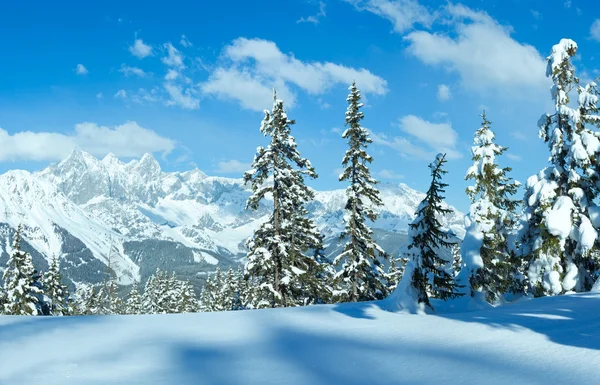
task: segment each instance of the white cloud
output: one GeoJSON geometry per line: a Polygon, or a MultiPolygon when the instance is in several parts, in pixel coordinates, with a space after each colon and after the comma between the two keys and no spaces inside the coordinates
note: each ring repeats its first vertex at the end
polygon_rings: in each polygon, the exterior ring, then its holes
{"type": "Polygon", "coordinates": [[[114,98],[126,99],[127,95],[127,93],[123,88],[115,93],[114,98]]]}
{"type": "Polygon", "coordinates": [[[137,67],[131,67],[124,64],[122,64],[120,70],[119,68],[119,72],[123,73],[126,77],[131,76],[136,76],[142,78],[143,78],[149,75],[148,73],[137,67]]]}
{"type": "Polygon", "coordinates": [[[178,106],[185,109],[197,109],[199,106],[200,100],[195,96],[195,92],[191,88],[185,89],[181,86],[170,83],[165,83],[164,88],[167,92],[170,98],[166,103],[167,106],[178,106]]]}
{"type": "Polygon", "coordinates": [[[571,8],[572,3],[571,0],[568,0],[564,2],[564,7],[567,8],[571,8]]]}
{"type": "Polygon", "coordinates": [[[237,160],[228,160],[226,161],[221,161],[218,163],[216,171],[220,173],[243,173],[251,168],[249,163],[241,162],[237,160]]]}
{"type": "Polygon", "coordinates": [[[278,99],[284,100],[286,106],[291,108],[295,103],[295,97],[281,81],[277,84],[273,81],[256,76],[254,76],[247,71],[234,68],[227,69],[223,68],[217,68],[210,76],[208,81],[201,86],[202,91],[207,94],[213,95],[222,100],[237,100],[243,108],[258,111],[262,111],[269,108],[273,102],[273,89],[270,87],[276,87],[278,99]]]}
{"type": "Polygon", "coordinates": [[[522,160],[522,157],[511,153],[506,153],[507,158],[508,158],[514,161],[518,162],[522,160]]]}
{"type": "Polygon", "coordinates": [[[398,125],[401,130],[413,138],[400,137],[388,138],[387,135],[380,133],[372,133],[373,142],[377,144],[386,146],[394,149],[399,152],[402,156],[407,157],[411,156],[421,159],[430,159],[436,154],[440,152],[446,153],[449,159],[461,158],[462,154],[456,150],[458,138],[458,133],[452,128],[450,123],[433,123],[413,115],[401,117],[398,125]],[[414,139],[418,143],[413,143],[414,139]]]}
{"type": "Polygon", "coordinates": [[[167,52],[167,56],[161,59],[164,64],[170,67],[181,68],[185,68],[183,61],[183,56],[180,51],[175,48],[171,43],[167,43],[163,45],[167,52]]]}
{"type": "Polygon", "coordinates": [[[203,91],[208,94],[212,94],[220,98],[237,100],[243,107],[260,111],[270,104],[272,87],[277,88],[289,106],[294,104],[295,96],[290,90],[289,85],[294,85],[313,95],[321,95],[335,85],[340,84],[349,85],[354,79],[363,93],[386,94],[388,82],[365,69],[356,69],[332,63],[304,62],[297,59],[291,54],[285,54],[281,52],[275,43],[266,40],[238,38],[222,51],[222,59],[230,63],[214,70],[211,74],[208,81],[202,85],[203,91]]]}
{"type": "Polygon", "coordinates": [[[134,103],[141,104],[145,104],[146,102],[153,103],[158,101],[161,99],[158,93],[159,88],[155,87],[148,91],[144,88],[139,88],[135,94],[131,95],[131,99],[134,103]]]}
{"type": "Polygon", "coordinates": [[[326,16],[326,13],[325,8],[326,4],[320,0],[319,5],[319,10],[317,14],[316,15],[312,15],[305,18],[303,17],[298,20],[297,19],[297,23],[307,23],[318,24],[321,18],[326,16]]]}
{"type": "Polygon", "coordinates": [[[183,47],[188,48],[193,46],[193,44],[189,41],[185,35],[182,35],[180,41],[180,43],[183,47]]]}
{"type": "Polygon", "coordinates": [[[76,74],[81,75],[87,75],[89,72],[83,64],[77,64],[76,68],[75,70],[76,74]]]}
{"type": "Polygon", "coordinates": [[[596,19],[592,24],[590,28],[590,37],[594,40],[600,42],[600,19],[596,19]]]}
{"type": "Polygon", "coordinates": [[[416,31],[409,34],[404,38],[409,42],[408,52],[426,64],[441,67],[459,74],[463,86],[474,91],[490,91],[505,96],[527,97],[532,95],[526,90],[531,90],[536,96],[547,92],[549,84],[545,76],[546,61],[533,46],[519,43],[510,36],[511,29],[501,25],[484,12],[476,12],[461,5],[448,5],[445,10],[456,33],[447,34],[416,31]]]}
{"type": "Polygon", "coordinates": [[[135,122],[128,122],[124,124],[113,127],[100,126],[94,123],[86,123],[76,124],[74,133],[68,134],[49,132],[35,132],[27,131],[10,134],[5,130],[0,128],[0,145],[4,149],[0,154],[0,161],[4,162],[17,161],[56,161],[64,159],[74,148],[78,147],[96,156],[104,156],[110,152],[122,157],[138,157],[146,153],[170,153],[176,146],[175,141],[161,136],[151,130],[141,127],[135,122]]]}
{"type": "Polygon", "coordinates": [[[376,176],[382,179],[393,180],[403,179],[404,175],[396,173],[395,171],[386,169],[384,169],[376,173],[376,176]]]}
{"type": "Polygon", "coordinates": [[[129,47],[129,50],[131,54],[141,59],[142,59],[148,56],[152,55],[152,48],[151,46],[144,43],[142,39],[136,39],[133,45],[129,47]]]}
{"type": "Polygon", "coordinates": [[[444,84],[440,84],[438,87],[437,92],[437,96],[440,101],[444,102],[450,100],[452,96],[451,93],[449,86],[448,86],[444,84]]]}
{"type": "Polygon", "coordinates": [[[371,131],[371,137],[375,144],[389,147],[397,151],[403,158],[413,158],[431,160],[435,156],[436,152],[424,149],[424,148],[414,145],[412,142],[405,138],[401,137],[388,138],[386,134],[380,133],[378,134],[371,131]]]}
{"type": "Polygon", "coordinates": [[[170,68],[165,76],[165,80],[171,81],[175,80],[179,76],[179,72],[175,70],[171,69],[170,68]]]}
{"type": "Polygon", "coordinates": [[[332,133],[336,134],[340,134],[342,133],[342,129],[337,127],[333,127],[331,130],[332,133]]]}
{"type": "Polygon", "coordinates": [[[429,12],[426,7],[422,6],[415,0],[344,0],[353,5],[357,9],[361,11],[367,11],[377,15],[388,20],[393,24],[395,33],[403,33],[408,30],[412,29],[415,24],[419,24],[429,28],[435,19],[435,15],[429,12]]]}
{"type": "Polygon", "coordinates": [[[100,92],[96,94],[96,98],[98,99],[102,99],[104,96],[102,92],[100,92]]]}

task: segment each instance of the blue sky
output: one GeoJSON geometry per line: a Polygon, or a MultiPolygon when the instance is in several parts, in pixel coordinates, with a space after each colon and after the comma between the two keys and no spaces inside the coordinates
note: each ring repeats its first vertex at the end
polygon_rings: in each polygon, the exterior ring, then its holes
{"type": "Polygon", "coordinates": [[[343,126],[348,84],[355,78],[365,97],[364,124],[373,134],[373,176],[386,183],[404,183],[423,192],[430,182],[427,165],[438,151],[449,153],[447,201],[465,212],[468,206],[464,176],[471,161],[470,148],[474,131],[479,127],[481,109],[486,109],[500,144],[510,147],[508,155],[498,159],[502,165],[514,167],[513,177],[521,182],[544,166],[548,155],[545,145],[537,136],[536,122],[551,106],[548,81],[545,77],[545,58],[563,36],[576,40],[580,48],[575,64],[582,80],[591,80],[599,74],[595,55],[600,46],[600,5],[588,1],[526,0],[444,2],[428,0],[317,0],[198,2],[174,0],[166,3],[105,1],[100,4],[63,1],[52,3],[38,1],[5,3],[0,14],[0,42],[3,50],[0,84],[0,171],[16,168],[35,170],[66,157],[76,145],[101,158],[111,151],[125,160],[152,151],[167,171],[199,168],[208,174],[238,177],[251,161],[257,146],[267,143],[258,131],[264,110],[272,106],[271,88],[275,86],[297,125],[293,128],[302,154],[311,159],[321,178],[310,184],[319,190],[345,187],[336,181],[346,144],[340,137],[343,126]]]}

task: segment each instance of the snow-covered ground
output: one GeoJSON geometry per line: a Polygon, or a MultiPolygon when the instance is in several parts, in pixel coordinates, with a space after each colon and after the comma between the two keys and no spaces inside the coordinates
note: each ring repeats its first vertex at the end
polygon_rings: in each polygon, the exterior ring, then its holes
{"type": "Polygon", "coordinates": [[[441,310],[438,315],[410,315],[384,311],[379,303],[331,305],[300,308],[218,313],[134,316],[34,317],[0,316],[0,384],[220,384],[349,384],[530,384],[600,384],[600,294],[591,293],[529,300],[495,309],[462,313],[441,310]]]}

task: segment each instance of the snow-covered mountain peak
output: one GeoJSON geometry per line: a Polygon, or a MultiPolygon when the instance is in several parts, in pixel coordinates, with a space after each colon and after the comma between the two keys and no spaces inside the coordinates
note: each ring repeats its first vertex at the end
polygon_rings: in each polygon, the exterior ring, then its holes
{"type": "Polygon", "coordinates": [[[107,167],[111,167],[111,168],[115,167],[119,168],[123,168],[125,165],[116,155],[112,153],[108,153],[102,160],[101,162],[107,167]]]}

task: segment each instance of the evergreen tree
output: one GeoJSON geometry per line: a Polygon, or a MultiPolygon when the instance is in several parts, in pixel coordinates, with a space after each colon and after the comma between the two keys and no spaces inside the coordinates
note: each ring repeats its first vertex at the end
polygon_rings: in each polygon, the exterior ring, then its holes
{"type": "Polygon", "coordinates": [[[400,278],[400,272],[396,264],[396,258],[391,257],[390,262],[386,276],[387,284],[388,288],[388,292],[393,292],[397,286],[400,278]]]}
{"type": "Polygon", "coordinates": [[[244,274],[239,266],[235,274],[235,280],[236,278],[234,296],[232,304],[233,304],[233,310],[243,310],[247,308],[249,300],[248,295],[248,282],[244,278],[244,274]]]}
{"type": "Polygon", "coordinates": [[[43,292],[41,288],[40,278],[33,265],[31,255],[21,250],[21,242],[22,226],[19,225],[13,240],[13,251],[7,262],[7,266],[3,273],[4,289],[6,296],[6,301],[4,305],[4,313],[12,315],[42,315],[42,298],[43,292]]]}
{"type": "Polygon", "coordinates": [[[160,309],[158,301],[159,297],[160,285],[159,278],[162,273],[158,267],[156,272],[148,278],[145,285],[144,292],[142,298],[142,304],[145,314],[158,314],[160,309]]]}
{"type": "Polygon", "coordinates": [[[62,284],[62,275],[61,275],[57,258],[53,256],[49,269],[49,271],[44,274],[43,278],[44,294],[48,298],[49,312],[50,315],[60,316],[69,315],[69,308],[67,287],[62,284]]]}
{"type": "Polygon", "coordinates": [[[299,305],[307,295],[302,289],[312,277],[308,275],[309,268],[315,264],[315,256],[309,251],[321,248],[321,240],[312,221],[306,218],[305,204],[314,197],[314,192],[305,185],[304,177],[316,178],[317,174],[309,161],[300,155],[294,138],[291,134],[291,127],[296,121],[288,119],[281,100],[277,100],[274,92],[274,104],[271,112],[266,111],[260,130],[266,136],[271,137],[268,147],[259,147],[250,170],[244,174],[244,181],[250,184],[253,192],[247,202],[246,208],[256,210],[267,195],[273,198],[273,210],[267,221],[261,225],[247,243],[248,252],[245,270],[249,279],[258,285],[255,295],[255,307],[275,307],[299,305]]]}
{"type": "Polygon", "coordinates": [[[593,257],[597,242],[599,223],[595,219],[599,209],[594,202],[598,195],[600,144],[597,133],[589,127],[598,124],[598,86],[592,82],[584,87],[580,86],[570,59],[577,53],[577,43],[568,39],[563,39],[553,47],[551,55],[547,59],[547,75],[553,82],[551,92],[556,111],[552,114],[544,114],[539,121],[539,134],[550,149],[549,166],[528,179],[524,202],[524,221],[521,231],[521,253],[528,262],[527,277],[529,291],[536,296],[561,294],[570,291],[584,291],[590,289],[598,275],[600,261],[593,257]],[[570,108],[570,93],[575,90],[578,94],[577,109],[570,108]]]}
{"type": "Polygon", "coordinates": [[[459,279],[468,288],[467,293],[472,296],[479,295],[492,304],[498,302],[513,285],[517,273],[515,261],[511,259],[511,251],[507,240],[515,225],[514,218],[518,202],[510,197],[516,193],[519,183],[512,180],[507,174],[512,170],[508,167],[500,168],[496,163],[496,157],[503,154],[507,148],[495,144],[495,136],[490,127],[491,123],[483,112],[482,116],[482,126],[475,132],[472,153],[473,165],[468,169],[465,179],[474,181],[474,185],[468,187],[466,191],[472,202],[467,220],[468,226],[463,244],[461,260],[465,262],[465,268],[459,279]]]}
{"type": "Polygon", "coordinates": [[[456,244],[455,242],[452,247],[453,264],[453,268],[455,275],[458,275],[462,267],[461,247],[456,244]]]}
{"type": "Polygon", "coordinates": [[[422,304],[432,308],[429,299],[430,295],[443,300],[451,299],[459,296],[453,273],[448,267],[449,261],[440,253],[441,249],[451,247],[452,243],[448,241],[450,234],[442,228],[438,218],[452,210],[442,207],[444,188],[448,185],[441,182],[441,177],[448,172],[442,168],[446,161],[445,154],[438,154],[435,161],[430,165],[432,181],[425,197],[418,207],[415,220],[409,226],[409,234],[410,242],[408,246],[411,266],[406,272],[410,272],[410,277],[403,276],[403,279],[408,279],[412,288],[418,304],[422,304]]]}
{"type": "Polygon", "coordinates": [[[238,282],[236,278],[232,268],[230,267],[225,275],[224,282],[222,290],[223,300],[223,310],[234,310],[235,305],[234,303],[236,298],[238,282]]]}
{"type": "Polygon", "coordinates": [[[209,275],[206,280],[205,284],[202,290],[200,298],[200,311],[207,312],[215,311],[214,301],[213,299],[216,288],[213,280],[209,275]]]}
{"type": "Polygon", "coordinates": [[[131,315],[140,314],[144,313],[142,298],[138,290],[138,282],[133,282],[130,292],[127,298],[126,303],[125,313],[131,315]]]}
{"type": "Polygon", "coordinates": [[[198,302],[193,286],[187,281],[178,281],[178,288],[177,292],[180,293],[180,298],[178,310],[177,312],[182,313],[193,313],[199,310],[198,302]]]}
{"type": "Polygon", "coordinates": [[[386,258],[385,251],[372,239],[373,232],[366,222],[368,220],[375,221],[378,215],[370,205],[379,206],[383,205],[379,195],[379,191],[374,187],[377,181],[372,178],[368,166],[374,159],[366,153],[366,146],[373,142],[366,129],[362,127],[360,122],[365,116],[359,109],[364,105],[360,102],[361,96],[354,81],[349,88],[350,92],[347,101],[349,105],[347,109],[345,123],[348,127],[341,137],[347,139],[349,147],[342,161],[345,168],[339,179],[350,183],[346,191],[347,201],[345,208],[347,212],[345,217],[346,227],[345,231],[340,238],[348,237],[348,241],[340,255],[335,258],[335,264],[342,267],[336,276],[337,280],[341,285],[340,295],[342,300],[354,302],[380,299],[386,296],[388,291],[385,282],[385,273],[377,255],[386,258]]]}

